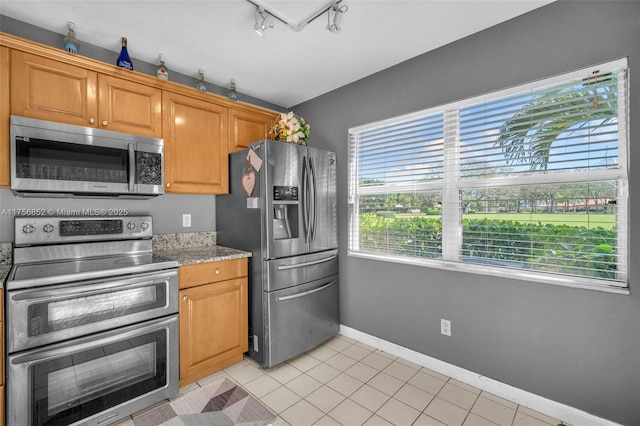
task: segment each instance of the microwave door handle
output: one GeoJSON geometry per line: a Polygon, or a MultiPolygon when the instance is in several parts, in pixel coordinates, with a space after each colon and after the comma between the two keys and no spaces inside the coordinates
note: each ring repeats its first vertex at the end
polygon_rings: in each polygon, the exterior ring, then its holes
{"type": "Polygon", "coordinates": [[[134,144],[128,144],[129,168],[129,192],[134,192],[136,163],[135,165],[135,155],[134,144]]]}

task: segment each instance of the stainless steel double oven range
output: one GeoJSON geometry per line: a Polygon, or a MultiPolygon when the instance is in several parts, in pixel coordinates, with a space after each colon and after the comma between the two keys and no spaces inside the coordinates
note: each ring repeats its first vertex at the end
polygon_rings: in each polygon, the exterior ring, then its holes
{"type": "Polygon", "coordinates": [[[152,218],[148,216],[130,217],[27,217],[15,219],[14,265],[6,285],[7,406],[7,425],[107,425],[176,394],[178,390],[178,281],[177,262],[152,254],[152,218]]]}

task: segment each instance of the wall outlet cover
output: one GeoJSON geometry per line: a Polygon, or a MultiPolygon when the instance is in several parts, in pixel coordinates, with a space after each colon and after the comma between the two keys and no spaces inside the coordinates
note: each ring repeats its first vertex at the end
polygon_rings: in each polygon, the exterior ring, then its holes
{"type": "Polygon", "coordinates": [[[446,319],[441,319],[441,334],[448,336],[451,336],[451,321],[446,319]]]}
{"type": "Polygon", "coordinates": [[[183,214],[182,217],[182,226],[185,227],[191,227],[191,214],[183,214]]]}

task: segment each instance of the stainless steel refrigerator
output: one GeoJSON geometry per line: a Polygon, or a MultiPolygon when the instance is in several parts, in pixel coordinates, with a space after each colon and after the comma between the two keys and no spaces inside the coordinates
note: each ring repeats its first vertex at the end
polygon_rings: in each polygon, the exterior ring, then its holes
{"type": "Polygon", "coordinates": [[[271,367],[311,349],[336,334],[339,330],[336,172],[336,153],[294,144],[264,140],[252,144],[249,149],[231,154],[229,160],[229,180],[230,194],[216,197],[217,244],[251,251],[249,275],[249,355],[265,367],[271,367]]]}

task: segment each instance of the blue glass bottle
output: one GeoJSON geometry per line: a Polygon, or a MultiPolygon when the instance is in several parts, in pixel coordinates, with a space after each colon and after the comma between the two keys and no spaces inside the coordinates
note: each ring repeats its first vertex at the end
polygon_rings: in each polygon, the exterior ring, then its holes
{"type": "Polygon", "coordinates": [[[127,50],[127,38],[122,36],[122,47],[116,63],[117,66],[131,70],[133,70],[133,66],[127,50]]]}
{"type": "Polygon", "coordinates": [[[197,89],[202,92],[207,92],[207,88],[205,83],[204,80],[204,69],[200,67],[199,71],[198,82],[197,80],[196,87],[197,89]]]}
{"type": "Polygon", "coordinates": [[[236,84],[234,79],[231,80],[231,85],[229,93],[229,98],[233,101],[238,101],[238,94],[236,90],[236,84]]]}

